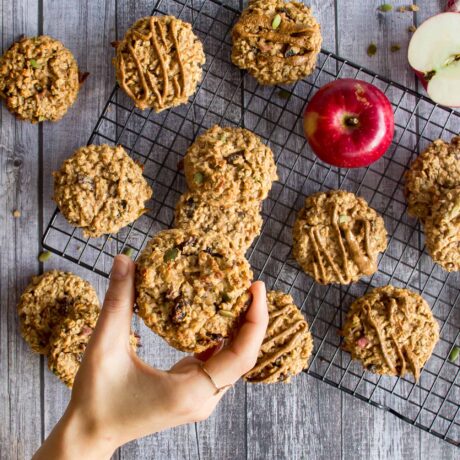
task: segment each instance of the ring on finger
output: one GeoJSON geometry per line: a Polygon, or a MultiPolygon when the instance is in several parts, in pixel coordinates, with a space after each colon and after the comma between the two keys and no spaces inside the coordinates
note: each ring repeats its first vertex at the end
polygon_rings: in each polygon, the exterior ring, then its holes
{"type": "Polygon", "coordinates": [[[234,385],[231,384],[225,385],[221,387],[218,386],[210,373],[205,367],[205,362],[201,362],[200,364],[200,368],[203,372],[208,378],[214,387],[215,391],[214,395],[218,395],[234,385]]]}

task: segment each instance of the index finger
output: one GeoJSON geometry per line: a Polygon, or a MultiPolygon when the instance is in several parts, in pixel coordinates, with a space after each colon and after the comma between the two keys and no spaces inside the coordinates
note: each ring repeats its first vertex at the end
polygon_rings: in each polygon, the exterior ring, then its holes
{"type": "Polygon", "coordinates": [[[250,288],[253,298],[251,305],[246,314],[244,321],[235,338],[227,348],[223,349],[208,360],[205,365],[206,369],[210,374],[218,387],[222,387],[231,384],[235,382],[248,371],[253,368],[257,360],[258,353],[264,339],[268,323],[268,315],[265,284],[261,281],[256,281],[250,288]]]}

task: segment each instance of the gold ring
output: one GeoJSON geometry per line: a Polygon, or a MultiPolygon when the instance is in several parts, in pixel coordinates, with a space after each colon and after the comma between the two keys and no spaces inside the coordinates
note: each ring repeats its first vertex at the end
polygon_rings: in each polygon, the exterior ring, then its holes
{"type": "Polygon", "coordinates": [[[200,362],[200,367],[203,372],[208,378],[214,387],[216,391],[215,391],[214,395],[218,395],[219,394],[225,390],[233,386],[232,384],[229,384],[222,387],[218,387],[213,378],[209,372],[205,367],[205,362],[200,362]]]}

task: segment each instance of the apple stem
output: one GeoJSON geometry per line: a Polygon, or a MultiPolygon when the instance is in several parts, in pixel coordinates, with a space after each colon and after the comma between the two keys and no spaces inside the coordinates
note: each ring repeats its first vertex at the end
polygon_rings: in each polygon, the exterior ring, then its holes
{"type": "Polygon", "coordinates": [[[359,119],[355,116],[347,116],[344,121],[346,126],[351,127],[355,127],[359,125],[359,119]]]}

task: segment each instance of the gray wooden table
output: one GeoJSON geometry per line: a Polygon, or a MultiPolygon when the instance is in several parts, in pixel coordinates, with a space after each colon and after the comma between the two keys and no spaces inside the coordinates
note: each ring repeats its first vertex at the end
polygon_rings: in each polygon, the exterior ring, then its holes
{"type": "MultiPolygon", "coordinates": [[[[69,392],[47,369],[44,360],[31,352],[19,335],[15,304],[30,276],[51,268],[72,270],[89,280],[97,287],[102,298],[107,281],[56,256],[44,264],[39,264],[40,239],[53,211],[51,172],[77,147],[84,144],[114,84],[111,41],[120,38],[135,19],[148,14],[152,7],[152,1],[68,0],[0,0],[2,51],[21,35],[49,34],[63,41],[74,53],[81,69],[91,73],[75,105],[60,123],[36,126],[16,121],[2,106],[0,135],[0,459],[29,459],[61,415],[69,397],[69,392]],[[15,219],[11,213],[19,209],[22,217],[15,219]]],[[[126,445],[115,454],[119,459],[176,459],[191,458],[214,459],[314,459],[363,458],[416,459],[420,458],[443,459],[459,457],[456,448],[387,414],[303,374],[288,386],[254,387],[245,392],[241,383],[228,393],[213,416],[205,422],[160,433],[126,445]]],[[[423,1],[419,13],[377,13],[378,0],[313,0],[312,4],[323,29],[324,47],[410,87],[417,88],[417,82],[406,61],[405,52],[409,37],[408,27],[419,23],[442,8],[445,1],[423,1]],[[365,50],[370,42],[378,43],[378,56],[368,57],[365,50]],[[390,45],[400,43],[402,50],[391,54],[390,45]]],[[[142,356],[154,365],[165,368],[175,361],[179,355],[144,330],[142,356]]],[[[399,7],[408,3],[399,0],[391,3],[399,7]]]]}

